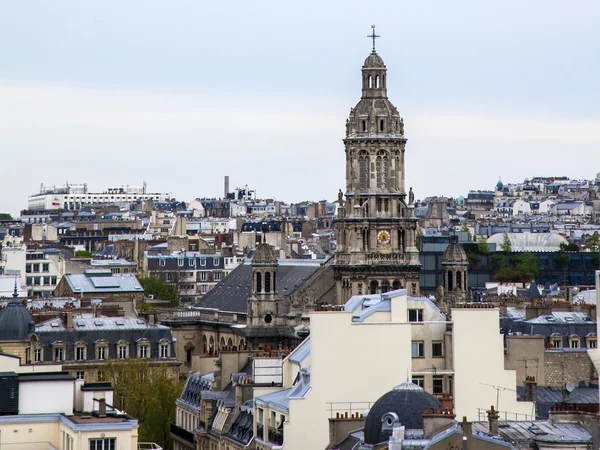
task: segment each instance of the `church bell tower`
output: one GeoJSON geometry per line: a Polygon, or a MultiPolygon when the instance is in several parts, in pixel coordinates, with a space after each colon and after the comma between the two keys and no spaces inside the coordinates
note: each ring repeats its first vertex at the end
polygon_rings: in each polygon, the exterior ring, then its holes
{"type": "Polygon", "coordinates": [[[362,66],[362,95],[357,105],[351,109],[346,124],[346,135],[343,141],[346,155],[346,186],[345,193],[340,192],[338,214],[335,224],[337,246],[334,262],[337,302],[344,303],[353,295],[383,293],[393,289],[406,288],[409,295],[419,295],[419,280],[420,264],[415,244],[417,220],[414,216],[413,195],[410,190],[408,201],[405,186],[405,170],[404,159],[406,140],[404,133],[404,121],[387,96],[387,68],[375,49],[375,31],[373,26],[373,49],[362,66]]]}

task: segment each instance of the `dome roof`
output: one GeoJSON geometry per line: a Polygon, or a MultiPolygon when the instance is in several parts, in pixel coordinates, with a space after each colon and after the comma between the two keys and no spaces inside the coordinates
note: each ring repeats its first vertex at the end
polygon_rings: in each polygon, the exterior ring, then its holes
{"type": "Polygon", "coordinates": [[[462,246],[456,242],[451,242],[446,249],[443,255],[442,259],[442,263],[467,263],[468,261],[466,253],[462,246]]]}
{"type": "Polygon", "coordinates": [[[383,59],[376,53],[371,53],[366,59],[364,63],[363,68],[385,68],[385,65],[383,59]]]}
{"type": "Polygon", "coordinates": [[[500,191],[503,190],[503,184],[501,180],[499,180],[496,185],[496,190],[500,191]]]}
{"type": "MultiPolygon", "coordinates": [[[[551,252],[560,251],[560,244],[568,244],[567,239],[557,233],[535,233],[525,232],[523,233],[507,233],[509,239],[511,244],[511,248],[512,252],[551,252]]],[[[499,251],[504,241],[504,233],[497,233],[488,238],[487,242],[495,244],[499,251]]]]}
{"type": "Polygon", "coordinates": [[[277,264],[277,256],[275,251],[273,247],[266,243],[261,243],[256,249],[254,254],[252,258],[252,264],[277,264]]]}
{"type": "Polygon", "coordinates": [[[33,332],[35,328],[35,325],[32,316],[25,306],[19,299],[15,286],[15,291],[13,294],[13,298],[9,301],[4,309],[0,313],[0,340],[23,340],[28,338],[29,334],[33,332]]]}
{"type": "Polygon", "coordinates": [[[442,408],[442,404],[434,397],[415,384],[407,381],[394,388],[393,390],[385,394],[377,400],[370,410],[365,421],[364,434],[365,444],[370,444],[372,445],[388,441],[392,433],[393,425],[394,421],[408,429],[423,429],[423,420],[422,415],[424,410],[432,408],[435,409],[442,408]],[[393,418],[392,422],[387,422],[388,416],[393,418]]]}

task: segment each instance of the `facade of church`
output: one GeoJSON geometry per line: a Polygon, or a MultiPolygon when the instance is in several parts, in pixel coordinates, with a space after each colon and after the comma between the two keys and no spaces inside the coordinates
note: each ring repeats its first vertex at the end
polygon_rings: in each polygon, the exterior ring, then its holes
{"type": "Polygon", "coordinates": [[[418,223],[414,215],[412,190],[407,193],[405,186],[405,167],[404,158],[407,139],[404,135],[404,123],[396,108],[387,98],[387,69],[381,57],[373,50],[362,66],[362,96],[357,105],[351,109],[346,125],[346,135],[344,141],[346,156],[346,194],[340,191],[338,200],[340,205],[335,224],[337,246],[334,265],[337,301],[341,305],[354,295],[383,293],[393,289],[406,288],[411,296],[419,296],[419,275],[421,267],[415,242],[418,223]]]}

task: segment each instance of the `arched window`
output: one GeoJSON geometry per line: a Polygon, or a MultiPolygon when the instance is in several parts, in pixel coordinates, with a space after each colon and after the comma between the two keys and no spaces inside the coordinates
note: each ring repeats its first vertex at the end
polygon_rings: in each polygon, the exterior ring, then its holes
{"type": "Polygon", "coordinates": [[[379,88],[379,84],[380,80],[379,75],[376,75],[375,78],[375,86],[373,87],[378,88],[379,88]]]}
{"type": "Polygon", "coordinates": [[[276,284],[276,272],[273,272],[272,277],[272,288],[273,292],[277,293],[276,284]]]}
{"type": "Polygon", "coordinates": [[[448,271],[447,276],[447,289],[448,291],[452,291],[454,290],[453,275],[452,271],[448,271]]]}
{"type": "Polygon", "coordinates": [[[378,283],[376,280],[374,280],[370,282],[370,294],[372,295],[377,293],[378,283]]]}
{"type": "Polygon", "coordinates": [[[393,290],[397,290],[401,288],[401,285],[399,280],[394,280],[393,284],[392,285],[393,290]]]}
{"type": "Polygon", "coordinates": [[[214,349],[214,339],[211,335],[209,343],[209,352],[212,353],[213,353],[214,349]]]}
{"type": "Polygon", "coordinates": [[[370,74],[368,77],[368,88],[372,88],[372,77],[370,74]]]}
{"type": "Polygon", "coordinates": [[[364,189],[369,187],[369,165],[368,154],[366,151],[362,151],[359,155],[358,161],[359,163],[359,187],[364,189]]]}
{"type": "Polygon", "coordinates": [[[262,274],[259,272],[257,272],[256,277],[256,292],[262,292],[262,274]]]}
{"type": "Polygon", "coordinates": [[[203,353],[206,353],[208,351],[207,344],[207,340],[206,335],[203,335],[203,340],[202,338],[203,346],[203,353]]]}
{"type": "Polygon", "coordinates": [[[364,119],[362,120],[361,121],[361,130],[362,132],[366,132],[367,124],[366,125],[366,120],[364,119]]]}
{"type": "Polygon", "coordinates": [[[458,290],[462,290],[462,273],[459,271],[457,271],[456,274],[456,286],[458,290]]]}
{"type": "Polygon", "coordinates": [[[270,292],[271,282],[271,274],[270,272],[266,272],[265,275],[265,292],[269,293],[270,292]]]}
{"type": "Polygon", "coordinates": [[[385,130],[385,121],[384,119],[380,119],[379,124],[379,130],[380,132],[384,132],[385,130]]]}
{"type": "Polygon", "coordinates": [[[233,347],[233,343],[231,338],[229,338],[227,342],[227,346],[230,351],[233,347]]]}
{"type": "Polygon", "coordinates": [[[384,293],[388,292],[389,290],[389,282],[387,280],[383,280],[381,286],[381,292],[384,293]]]}
{"type": "Polygon", "coordinates": [[[223,350],[225,347],[225,341],[223,337],[221,337],[220,342],[220,346],[219,350],[223,350]]]}
{"type": "Polygon", "coordinates": [[[383,189],[388,186],[388,170],[389,166],[388,161],[388,156],[386,152],[379,152],[376,159],[376,168],[377,188],[383,189]]]}

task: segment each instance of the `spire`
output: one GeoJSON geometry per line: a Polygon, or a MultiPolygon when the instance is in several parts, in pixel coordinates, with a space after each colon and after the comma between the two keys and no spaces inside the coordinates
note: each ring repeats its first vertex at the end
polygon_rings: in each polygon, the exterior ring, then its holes
{"type": "Polygon", "coordinates": [[[371,34],[366,37],[368,37],[372,39],[372,53],[375,54],[376,54],[376,47],[375,42],[376,44],[376,38],[379,38],[380,36],[375,34],[375,25],[372,25],[371,28],[372,28],[372,32],[371,34]]]}
{"type": "Polygon", "coordinates": [[[12,301],[19,301],[18,298],[18,291],[17,280],[17,276],[15,276],[14,286],[13,297],[12,295],[13,299],[12,301]]]}

